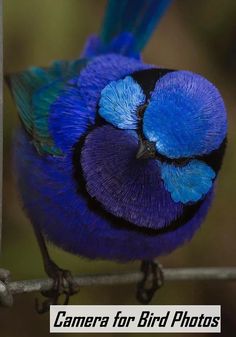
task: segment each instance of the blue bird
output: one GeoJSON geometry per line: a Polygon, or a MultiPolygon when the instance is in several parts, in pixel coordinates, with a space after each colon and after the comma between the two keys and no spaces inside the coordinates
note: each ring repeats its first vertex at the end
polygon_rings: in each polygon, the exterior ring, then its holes
{"type": "Polygon", "coordinates": [[[156,275],[161,279],[162,275],[153,259],[161,255],[168,254],[191,238],[204,220],[212,200],[215,183],[225,151],[227,132],[227,117],[223,100],[217,88],[202,76],[189,71],[166,69],[144,63],[139,55],[147,42],[160,18],[171,1],[166,0],[119,0],[109,0],[100,36],[92,36],[87,40],[80,59],[73,61],[56,61],[48,68],[33,67],[20,73],[9,76],[8,81],[19,112],[21,127],[16,133],[14,144],[14,169],[24,209],[32,223],[42,252],[46,273],[54,279],[54,288],[49,292],[43,292],[47,299],[39,309],[42,313],[51,304],[56,304],[60,295],[65,292],[67,304],[70,295],[76,292],[70,273],[58,267],[48,256],[45,239],[70,252],[93,259],[105,259],[121,261],[141,260],[144,279],[139,283],[137,295],[141,302],[148,303],[159,284],[156,275]],[[149,274],[153,275],[153,283],[150,289],[145,284],[149,274]],[[69,289],[63,288],[65,278],[69,283],[69,289]]]}

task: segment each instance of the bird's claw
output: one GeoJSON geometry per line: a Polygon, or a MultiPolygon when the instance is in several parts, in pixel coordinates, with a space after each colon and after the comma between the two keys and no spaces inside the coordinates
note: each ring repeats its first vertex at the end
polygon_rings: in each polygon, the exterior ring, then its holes
{"type": "Polygon", "coordinates": [[[36,307],[36,311],[39,313],[44,313],[50,310],[50,305],[54,305],[58,304],[59,298],[63,295],[65,296],[64,300],[62,304],[67,305],[71,296],[78,292],[78,287],[75,283],[71,274],[68,270],[64,270],[58,267],[54,262],[50,261],[50,263],[46,266],[46,270],[49,277],[53,279],[53,284],[52,289],[40,292],[46,299],[40,304],[37,298],[35,303],[36,307]]]}
{"type": "Polygon", "coordinates": [[[163,285],[164,281],[164,277],[161,265],[153,261],[142,261],[141,268],[141,270],[143,274],[144,275],[142,280],[138,283],[137,288],[137,294],[136,296],[139,302],[143,304],[148,304],[152,299],[155,292],[163,285]]]}

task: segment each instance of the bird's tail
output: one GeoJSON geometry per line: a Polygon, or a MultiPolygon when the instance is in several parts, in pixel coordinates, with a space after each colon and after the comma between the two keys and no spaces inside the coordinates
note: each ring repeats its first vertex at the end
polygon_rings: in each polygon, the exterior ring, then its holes
{"type": "Polygon", "coordinates": [[[172,0],[108,0],[108,3],[99,38],[94,36],[89,40],[87,42],[84,52],[85,56],[92,56],[98,54],[109,52],[114,52],[130,56],[138,56],[145,46],[165,11],[170,4],[172,0]]]}
{"type": "Polygon", "coordinates": [[[148,41],[155,27],[172,0],[109,0],[101,32],[102,41],[107,44],[111,42],[113,38],[118,36],[123,33],[127,33],[131,34],[135,40],[134,51],[138,52],[142,50],[148,41]]]}

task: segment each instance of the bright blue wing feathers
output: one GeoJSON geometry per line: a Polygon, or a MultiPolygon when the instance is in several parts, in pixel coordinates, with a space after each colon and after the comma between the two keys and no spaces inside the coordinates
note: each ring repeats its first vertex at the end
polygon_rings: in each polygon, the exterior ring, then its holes
{"type": "MultiPolygon", "coordinates": [[[[133,50],[135,52],[140,52],[144,47],[148,41],[156,25],[171,2],[171,0],[119,0],[121,1],[113,0],[109,0],[101,32],[101,38],[104,43],[108,44],[116,37],[124,33],[131,34],[134,39],[133,50]]],[[[125,54],[125,50],[121,43],[122,53],[125,54]]],[[[128,47],[127,43],[125,47],[128,47]]]]}

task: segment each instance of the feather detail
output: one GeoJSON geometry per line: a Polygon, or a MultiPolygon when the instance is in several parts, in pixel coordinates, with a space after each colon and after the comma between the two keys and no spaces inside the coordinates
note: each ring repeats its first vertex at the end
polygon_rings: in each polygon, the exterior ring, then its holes
{"type": "Polygon", "coordinates": [[[155,160],[137,160],[136,155],[138,148],[138,137],[135,131],[126,131],[117,129],[110,125],[96,128],[87,136],[81,155],[81,164],[86,182],[87,190],[92,198],[94,198],[102,204],[103,208],[110,213],[116,216],[124,219],[139,227],[143,227],[157,229],[163,228],[183,213],[183,206],[173,202],[169,193],[165,188],[160,176],[160,170],[157,166],[155,160]]]}
{"type": "Polygon", "coordinates": [[[191,202],[195,202],[199,201],[202,197],[206,195],[212,187],[213,183],[213,179],[216,177],[215,173],[210,166],[198,160],[193,160],[186,165],[182,167],[177,167],[173,165],[168,164],[159,162],[158,164],[161,169],[161,176],[164,182],[165,187],[171,194],[172,199],[177,203],[181,202],[184,204],[191,202]]]}
{"type": "Polygon", "coordinates": [[[141,57],[140,53],[135,51],[135,40],[132,34],[130,33],[122,33],[112,39],[110,43],[106,44],[99,36],[95,35],[91,35],[87,40],[83,49],[81,56],[84,57],[92,57],[104,54],[111,54],[109,53],[121,54],[124,56],[126,56],[137,59],[140,59],[141,57]]]}
{"type": "MultiPolygon", "coordinates": [[[[170,4],[172,0],[119,0],[121,1],[113,0],[109,0],[101,32],[101,38],[104,43],[108,44],[116,37],[123,33],[128,33],[132,35],[134,39],[133,48],[133,52],[140,52],[144,48],[157,24],[170,4]]],[[[122,43],[120,53],[125,54],[126,48],[130,48],[130,44],[122,45],[122,43]]]]}
{"type": "Polygon", "coordinates": [[[150,102],[144,114],[143,123],[143,131],[145,136],[148,140],[156,143],[156,148],[158,152],[170,158],[177,158],[208,154],[219,148],[227,133],[227,120],[226,111],[223,100],[219,92],[215,86],[207,80],[201,76],[188,71],[175,71],[165,74],[157,83],[151,97],[150,102]]]}
{"type": "Polygon", "coordinates": [[[99,114],[108,122],[121,129],[136,129],[138,122],[137,108],[141,105],[145,103],[146,96],[144,94],[141,87],[139,85],[132,77],[128,76],[126,78],[118,81],[113,81],[104,88],[101,93],[101,98],[99,102],[99,114]]]}
{"type": "Polygon", "coordinates": [[[78,75],[80,71],[85,65],[87,61],[85,60],[78,60],[74,61],[55,61],[50,68],[46,68],[32,67],[22,72],[8,76],[6,79],[16,103],[21,121],[25,129],[30,134],[33,143],[40,154],[58,155],[62,155],[62,150],[55,146],[54,141],[49,131],[48,120],[50,112],[50,106],[57,98],[65,86],[67,80],[72,76],[78,75]]]}
{"type": "MultiPolygon", "coordinates": [[[[146,259],[152,259],[160,255],[169,253],[189,240],[200,226],[207,213],[212,199],[212,192],[208,195],[200,208],[185,221],[185,225],[181,226],[174,230],[163,234],[149,233],[137,226],[124,226],[124,220],[108,216],[101,212],[99,207],[92,208],[86,197],[81,194],[79,188],[74,179],[72,161],[70,155],[62,157],[39,156],[36,152],[25,132],[21,129],[15,136],[15,144],[13,154],[15,175],[22,198],[24,209],[34,225],[41,230],[50,241],[67,251],[93,259],[98,258],[123,261],[146,259]]],[[[168,214],[172,212],[172,208],[165,210],[168,214]]],[[[120,129],[120,133],[127,133],[120,129]]]]}

